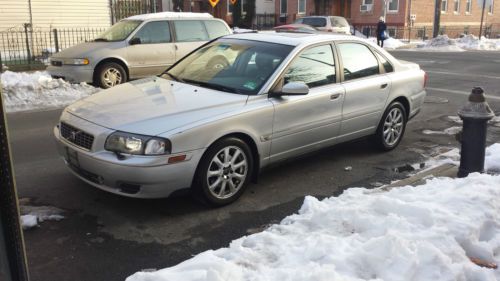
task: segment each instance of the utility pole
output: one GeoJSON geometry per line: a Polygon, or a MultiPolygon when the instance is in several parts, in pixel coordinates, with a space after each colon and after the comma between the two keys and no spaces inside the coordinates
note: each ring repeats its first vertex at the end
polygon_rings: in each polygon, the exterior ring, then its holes
{"type": "Polygon", "coordinates": [[[483,0],[482,9],[481,20],[480,25],[479,36],[479,40],[481,40],[483,24],[484,15],[486,3],[486,0],[483,0]]]}
{"type": "Polygon", "coordinates": [[[433,38],[437,37],[439,32],[440,26],[441,5],[441,0],[435,0],[435,10],[434,19],[433,34],[433,38]]]}

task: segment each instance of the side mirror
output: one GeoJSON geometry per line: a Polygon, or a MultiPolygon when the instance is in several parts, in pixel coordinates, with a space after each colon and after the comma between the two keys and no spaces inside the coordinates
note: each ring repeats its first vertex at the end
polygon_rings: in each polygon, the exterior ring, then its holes
{"type": "Polygon", "coordinates": [[[136,37],[134,38],[132,38],[129,42],[130,46],[131,45],[141,44],[141,39],[136,37]]]}
{"type": "Polygon", "coordinates": [[[281,91],[281,95],[307,95],[309,91],[309,87],[303,82],[291,82],[284,85],[281,91]]]}

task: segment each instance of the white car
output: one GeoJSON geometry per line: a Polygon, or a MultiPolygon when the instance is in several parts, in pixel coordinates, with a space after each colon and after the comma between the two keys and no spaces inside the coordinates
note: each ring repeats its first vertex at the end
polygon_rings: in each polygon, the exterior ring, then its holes
{"type": "Polygon", "coordinates": [[[72,104],[65,109],[54,132],[61,155],[72,172],[87,183],[104,190],[126,196],[144,198],[166,197],[178,189],[190,188],[200,198],[213,205],[222,205],[234,202],[243,192],[245,187],[262,169],[270,164],[342,142],[370,135],[382,150],[393,150],[402,139],[407,121],[420,111],[425,95],[425,74],[417,64],[399,61],[376,45],[352,36],[290,33],[248,33],[225,36],[202,46],[167,70],[163,75],[134,81],[105,90],[72,104]],[[215,60],[219,67],[212,67],[215,60]]]}
{"type": "Polygon", "coordinates": [[[350,25],[344,17],[338,16],[308,16],[297,19],[294,23],[297,24],[304,24],[312,26],[321,31],[333,32],[334,33],[348,34],[348,35],[352,34],[350,25]]]}

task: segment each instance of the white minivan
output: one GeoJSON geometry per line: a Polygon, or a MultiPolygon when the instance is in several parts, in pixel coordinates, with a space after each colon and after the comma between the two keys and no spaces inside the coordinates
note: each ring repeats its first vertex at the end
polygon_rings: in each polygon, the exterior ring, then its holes
{"type": "Polygon", "coordinates": [[[207,13],[191,13],[163,12],[151,14],[137,15],[121,20],[91,42],[82,43],[63,50],[51,56],[47,71],[54,77],[77,83],[82,82],[92,83],[103,88],[107,88],[134,79],[161,74],[165,69],[190,52],[208,41],[231,33],[230,27],[222,20],[218,19],[207,13]]]}

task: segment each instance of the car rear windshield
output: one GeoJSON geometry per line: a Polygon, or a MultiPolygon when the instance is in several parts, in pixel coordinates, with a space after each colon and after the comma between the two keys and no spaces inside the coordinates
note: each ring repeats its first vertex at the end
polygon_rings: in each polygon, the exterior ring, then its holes
{"type": "Polygon", "coordinates": [[[302,23],[305,24],[315,27],[325,27],[326,25],[326,20],[327,19],[318,17],[315,17],[311,18],[303,18],[302,23]]]}
{"type": "Polygon", "coordinates": [[[238,94],[251,95],[257,94],[265,83],[289,54],[293,48],[293,46],[250,40],[221,38],[208,44],[198,49],[183,59],[163,74],[163,78],[179,81],[185,83],[220,91],[238,94]]]}
{"type": "Polygon", "coordinates": [[[94,40],[97,41],[103,41],[107,42],[116,41],[121,41],[126,39],[142,22],[138,20],[124,20],[117,23],[112,26],[94,40]]]}

